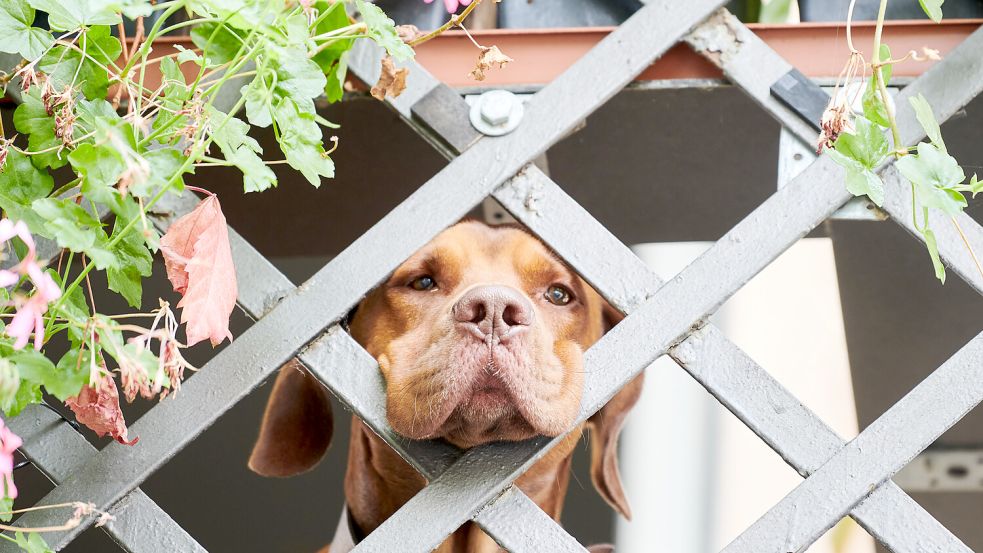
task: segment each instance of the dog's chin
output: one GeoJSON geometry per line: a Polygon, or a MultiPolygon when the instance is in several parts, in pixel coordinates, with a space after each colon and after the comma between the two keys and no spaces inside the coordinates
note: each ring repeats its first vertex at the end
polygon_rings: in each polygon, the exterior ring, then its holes
{"type": "Polygon", "coordinates": [[[542,351],[524,340],[515,340],[491,347],[470,337],[448,336],[446,340],[436,340],[436,345],[421,355],[401,357],[415,361],[413,369],[392,372],[415,375],[409,386],[398,381],[393,387],[413,396],[413,402],[389,400],[389,418],[395,432],[412,439],[443,439],[461,448],[468,448],[495,441],[520,441],[540,435],[554,437],[566,430],[574,413],[567,414],[562,407],[567,399],[577,394],[564,390],[563,368],[554,359],[541,359],[533,352],[542,351]]]}
{"type": "Polygon", "coordinates": [[[486,443],[497,441],[517,441],[527,439],[539,434],[514,405],[514,400],[508,392],[501,388],[489,389],[480,387],[458,404],[441,429],[440,437],[460,448],[465,449],[486,443]]]}

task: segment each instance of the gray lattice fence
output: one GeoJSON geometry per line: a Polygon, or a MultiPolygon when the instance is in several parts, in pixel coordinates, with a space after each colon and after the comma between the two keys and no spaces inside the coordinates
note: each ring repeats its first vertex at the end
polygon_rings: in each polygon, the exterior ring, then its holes
{"type": "MultiPolygon", "coordinates": [[[[511,483],[558,440],[540,438],[516,444],[491,444],[462,452],[442,444],[401,440],[386,424],[383,382],[375,361],[336,324],[357,301],[414,251],[491,194],[562,256],[628,317],[586,353],[585,391],[579,421],[592,414],[637,373],[662,354],[668,354],[805,477],[805,481],[726,548],[727,552],[780,553],[803,550],[842,517],[850,515],[894,552],[948,552],[971,551],[892,482],[891,476],[983,399],[983,334],[975,338],[849,444],[836,434],[705,319],[770,262],[849,200],[839,167],[822,157],[743,220],[676,278],[663,284],[623,245],[529,161],[555,143],[681,38],[702,53],[804,142],[814,139],[810,127],[770,95],[769,85],[793,69],[740,23],[719,9],[724,0],[661,1],[646,6],[527,103],[525,121],[512,135],[483,139],[467,126],[462,99],[414,64],[407,91],[390,105],[453,161],[301,287],[295,287],[233,231],[233,253],[240,279],[240,306],[258,321],[187,383],[177,397],[157,405],[132,427],[143,439],[137,448],[112,444],[98,452],[44,409],[29,409],[10,424],[25,439],[24,452],[58,485],[41,503],[50,504],[84,498],[117,515],[107,530],[126,551],[205,551],[138,488],[142,481],[295,354],[349,407],[431,482],[428,486],[357,546],[357,551],[429,551],[463,523],[473,520],[506,549],[514,551],[586,551],[511,483]]],[[[900,93],[899,106],[911,95],[923,93],[945,120],[983,90],[983,31],[977,31],[948,57],[900,93]]],[[[983,282],[954,230],[937,221],[940,254],[952,270],[983,294],[983,282]]],[[[885,211],[911,232],[906,187],[891,164],[880,169],[888,190],[885,211]]],[[[380,54],[371,44],[359,44],[351,54],[350,66],[366,83],[375,81],[380,54]]],[[[976,251],[983,251],[983,228],[963,214],[958,220],[976,251]]],[[[923,137],[913,116],[905,110],[898,116],[908,145],[923,137]]],[[[54,549],[61,549],[94,521],[88,519],[78,528],[47,536],[54,549]]],[[[42,526],[58,523],[47,510],[25,514],[19,525],[42,526]]],[[[175,216],[188,211],[196,202],[188,198],[170,206],[175,216]]]]}

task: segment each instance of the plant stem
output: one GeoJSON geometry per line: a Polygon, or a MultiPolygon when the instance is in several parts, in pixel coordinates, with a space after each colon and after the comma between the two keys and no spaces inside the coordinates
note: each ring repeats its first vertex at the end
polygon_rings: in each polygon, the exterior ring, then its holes
{"type": "Polygon", "coordinates": [[[876,24],[872,60],[873,77],[879,92],[887,114],[894,141],[895,157],[907,156],[907,151],[904,146],[896,120],[895,113],[891,106],[891,99],[882,75],[880,53],[882,41],[882,35],[888,0],[881,0],[876,24]]]}
{"type": "Polygon", "coordinates": [[[409,46],[414,47],[430,40],[441,34],[454,26],[461,24],[476,7],[480,4],[482,0],[474,0],[460,15],[452,14],[450,18],[445,24],[430,32],[409,42],[409,46]]]}
{"type": "Polygon", "coordinates": [[[958,222],[955,217],[951,217],[952,222],[970,254],[981,276],[983,276],[983,266],[981,263],[958,222]]]}
{"type": "Polygon", "coordinates": [[[57,198],[62,194],[66,192],[79,185],[82,177],[78,177],[60,187],[56,190],[49,194],[49,197],[57,198]]]}
{"type": "MultiPolygon", "coordinates": [[[[192,153],[171,177],[146,204],[143,209],[144,213],[154,205],[193,164],[193,160],[204,151],[211,142],[215,133],[221,130],[225,125],[245,103],[246,98],[243,94],[216,129],[208,136],[203,138],[192,153]]],[[[237,60],[237,65],[229,70],[221,79],[206,92],[220,90],[223,84],[239,69],[253,58],[257,53],[258,47],[254,47],[243,55],[248,42],[256,34],[256,27],[248,35],[232,59],[237,60]]],[[[90,260],[72,283],[65,290],[52,309],[58,310],[95,267],[95,263],[90,260]]],[[[141,219],[134,216],[119,232],[115,237],[110,239],[106,248],[111,250],[133,227],[141,219]]],[[[206,110],[212,106],[218,94],[213,94],[206,105],[206,110]]],[[[151,37],[159,25],[160,19],[148,36],[145,45],[151,42],[151,37]]],[[[195,84],[200,80],[202,73],[200,72],[195,84]]]]}

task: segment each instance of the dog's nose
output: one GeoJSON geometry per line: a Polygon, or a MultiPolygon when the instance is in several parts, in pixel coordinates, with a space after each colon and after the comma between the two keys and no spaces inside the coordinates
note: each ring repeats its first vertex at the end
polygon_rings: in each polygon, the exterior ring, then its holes
{"type": "Polygon", "coordinates": [[[506,286],[485,285],[473,288],[464,294],[453,307],[453,315],[458,324],[463,325],[478,338],[487,341],[499,342],[507,340],[533,323],[534,312],[530,302],[519,290],[506,286]]]}

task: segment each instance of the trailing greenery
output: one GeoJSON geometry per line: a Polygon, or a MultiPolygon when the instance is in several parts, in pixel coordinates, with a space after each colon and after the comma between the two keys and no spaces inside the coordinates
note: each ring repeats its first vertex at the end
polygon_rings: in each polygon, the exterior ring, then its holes
{"type": "MultiPolygon", "coordinates": [[[[901,109],[912,109],[928,139],[910,148],[903,144],[895,115],[895,106],[887,90],[894,64],[910,59],[922,60],[939,59],[936,51],[925,48],[922,53],[910,52],[902,58],[893,59],[888,45],[881,43],[887,0],[881,0],[873,47],[874,57],[868,64],[853,46],[849,28],[847,35],[851,56],[823,119],[823,134],[820,138],[820,147],[846,170],[846,187],[856,196],[867,196],[876,206],[882,206],[885,200],[884,184],[875,170],[890,158],[895,158],[898,170],[910,182],[913,226],[923,237],[938,279],[944,283],[946,276],[945,267],[940,259],[936,236],[929,223],[931,210],[949,216],[982,276],[983,268],[960,228],[956,218],[968,205],[965,193],[977,194],[983,191],[983,184],[975,174],[968,179],[958,162],[948,151],[932,108],[922,95],[909,98],[909,106],[901,109]],[[872,74],[862,92],[862,114],[853,114],[851,81],[866,72],[867,67],[872,74]],[[890,130],[892,141],[884,134],[886,129],[890,130]]],[[[937,23],[942,20],[942,0],[918,0],[926,14],[937,23]]]]}
{"type": "MultiPolygon", "coordinates": [[[[9,270],[0,271],[0,406],[9,418],[47,393],[71,406],[82,423],[128,444],[118,404],[114,375],[119,375],[125,398],[165,396],[175,390],[187,364],[181,356],[176,323],[167,303],[152,312],[109,317],[98,313],[88,278],[92,271],[105,271],[109,286],[137,310],[141,308],[143,278],[150,276],[161,238],[146,217],[165,194],[181,194],[198,167],[216,165],[236,167],[242,173],[245,192],[265,191],[279,182],[269,164],[288,164],[314,186],[335,174],[334,162],[324,147],[323,128],[337,127],[316,113],[315,99],[341,100],[347,73],[345,55],[358,37],[374,40],[398,60],[412,59],[414,51],[401,40],[392,21],[376,6],[363,2],[254,0],[89,0],[4,0],[0,5],[0,51],[22,58],[15,66],[0,68],[0,84],[19,88],[22,101],[14,113],[14,129],[0,129],[0,249],[9,270]],[[158,38],[187,27],[194,47],[166,53],[158,38]],[[48,268],[36,256],[35,235],[54,241],[64,251],[48,268]],[[280,152],[265,152],[250,135],[252,127],[271,127],[280,152]],[[123,17],[136,21],[136,36],[121,42],[123,17]],[[68,344],[68,353],[54,359],[48,352],[52,339],[68,344]],[[35,25],[39,10],[47,13],[47,30],[35,25]],[[363,20],[351,19],[345,9],[353,3],[363,20]],[[149,327],[132,323],[152,319],[149,327]],[[230,108],[222,98],[237,99],[230,108]],[[87,385],[93,397],[81,393],[87,385]]],[[[21,534],[9,539],[29,551],[48,550],[37,534],[21,534]]],[[[0,517],[9,520],[15,490],[11,483],[0,495],[0,517]]],[[[190,268],[182,277],[193,286],[196,275],[190,268]]],[[[218,234],[226,233],[222,216],[218,234]]]]}

